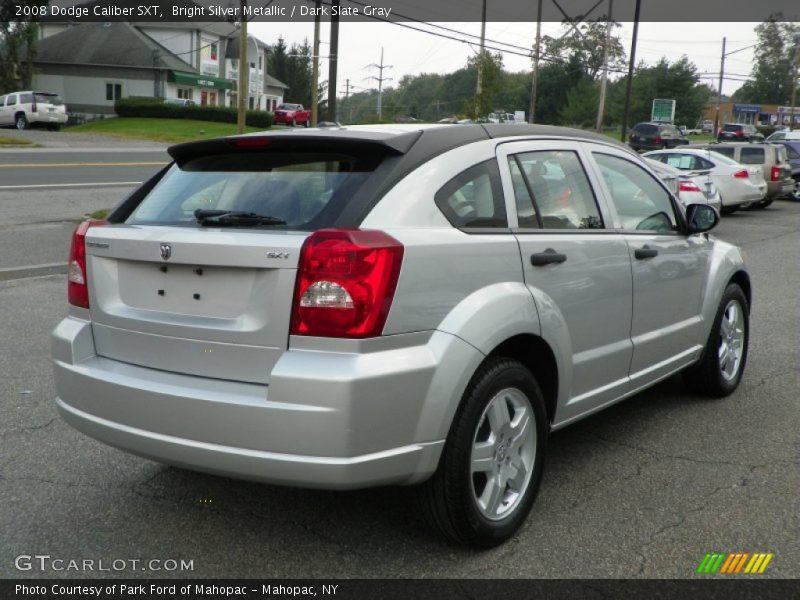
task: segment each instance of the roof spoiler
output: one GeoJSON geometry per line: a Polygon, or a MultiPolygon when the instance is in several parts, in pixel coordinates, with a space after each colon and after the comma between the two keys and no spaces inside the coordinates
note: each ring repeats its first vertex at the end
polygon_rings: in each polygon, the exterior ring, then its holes
{"type": "Polygon", "coordinates": [[[359,132],[340,129],[294,134],[279,133],[275,134],[263,133],[184,143],[169,147],[168,152],[179,166],[197,157],[235,152],[257,152],[270,151],[293,152],[297,151],[379,153],[383,155],[401,155],[407,153],[422,134],[421,130],[395,135],[390,135],[374,132],[359,132]]]}

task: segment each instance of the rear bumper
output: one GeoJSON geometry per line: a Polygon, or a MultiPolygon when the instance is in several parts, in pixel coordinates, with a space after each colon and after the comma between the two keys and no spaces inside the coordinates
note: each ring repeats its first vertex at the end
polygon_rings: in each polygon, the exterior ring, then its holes
{"type": "Polygon", "coordinates": [[[435,470],[449,424],[450,407],[463,394],[465,368],[477,366],[483,355],[460,339],[445,333],[409,334],[414,345],[360,353],[287,350],[272,371],[270,385],[247,384],[165,372],[95,356],[90,322],[69,316],[54,329],[52,341],[58,410],[66,421],[81,432],[110,445],[161,462],[200,471],[280,484],[331,489],[346,489],[422,481],[435,470]]]}

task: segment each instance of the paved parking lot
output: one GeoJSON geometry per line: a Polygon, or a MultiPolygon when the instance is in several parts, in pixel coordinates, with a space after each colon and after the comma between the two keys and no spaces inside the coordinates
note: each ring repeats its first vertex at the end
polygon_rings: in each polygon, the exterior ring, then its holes
{"type": "MultiPolygon", "coordinates": [[[[48,337],[50,329],[67,311],[63,275],[0,281],[0,533],[0,577],[81,576],[91,573],[16,571],[13,558],[21,554],[46,554],[67,560],[163,559],[192,560],[195,577],[637,577],[690,578],[706,552],[773,552],[775,557],[763,577],[800,577],[800,499],[798,377],[800,205],[779,201],[765,211],[737,213],[725,218],[715,234],[743,246],[754,283],[751,353],[743,383],[731,398],[710,401],[688,395],[678,377],[552,436],[540,496],[522,532],[507,544],[489,552],[476,552],[450,546],[433,537],[414,509],[412,490],[395,488],[342,493],[288,489],[226,479],[170,468],[120,452],[78,434],[56,416],[48,337]]],[[[107,197],[95,193],[90,201],[77,196],[29,197],[36,207],[50,206],[62,216],[102,207],[107,197]],[[77,210],[58,208],[63,201],[75,201],[77,210]]],[[[0,230],[0,257],[16,243],[12,226],[0,230]]],[[[42,235],[38,244],[65,246],[64,232],[56,228],[52,236],[42,235]]],[[[169,576],[177,573],[125,571],[100,575],[169,576]]],[[[17,212],[25,210],[24,196],[16,195],[17,212]]],[[[0,207],[7,207],[11,196],[0,194],[0,207]]]]}

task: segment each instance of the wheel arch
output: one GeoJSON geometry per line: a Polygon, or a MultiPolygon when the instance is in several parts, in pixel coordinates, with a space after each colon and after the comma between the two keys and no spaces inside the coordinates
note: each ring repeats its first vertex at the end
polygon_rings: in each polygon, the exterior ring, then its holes
{"type": "Polygon", "coordinates": [[[736,283],[743,290],[747,303],[748,314],[751,310],[752,298],[752,288],[749,275],[744,270],[739,270],[732,275],[728,283],[736,283]]]}
{"type": "Polygon", "coordinates": [[[516,360],[530,370],[537,382],[544,397],[548,421],[552,425],[555,415],[557,406],[559,383],[559,378],[556,357],[548,343],[541,337],[531,334],[519,334],[505,340],[496,347],[487,355],[486,360],[495,357],[504,357],[516,360]]]}

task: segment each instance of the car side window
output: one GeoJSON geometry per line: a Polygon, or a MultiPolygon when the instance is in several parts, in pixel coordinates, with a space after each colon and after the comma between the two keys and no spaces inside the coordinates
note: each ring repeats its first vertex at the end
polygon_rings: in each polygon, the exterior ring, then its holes
{"type": "Polygon", "coordinates": [[[682,154],[676,153],[667,155],[666,164],[681,170],[693,170],[697,169],[697,161],[695,156],[688,154],[682,154]]]}
{"type": "Polygon", "coordinates": [[[2,108],[5,104],[6,100],[6,96],[0,96],[0,108],[2,108]]]}
{"type": "Polygon", "coordinates": [[[715,166],[712,163],[702,158],[698,157],[696,157],[698,167],[697,168],[705,170],[710,169],[711,169],[715,166]]]}
{"type": "Polygon", "coordinates": [[[15,105],[17,102],[16,95],[10,95],[8,96],[7,105],[10,106],[15,105]]]}
{"type": "Polygon", "coordinates": [[[763,147],[742,147],[740,153],[740,162],[744,164],[763,164],[765,160],[765,152],[763,147]]]}
{"type": "Polygon", "coordinates": [[[641,167],[628,160],[602,153],[593,153],[609,191],[613,202],[620,219],[622,228],[626,230],[653,231],[661,233],[678,231],[678,223],[669,194],[654,178],[641,167]]]}
{"type": "Polygon", "coordinates": [[[796,159],[800,158],[800,153],[799,153],[790,146],[786,145],[788,146],[785,146],[788,158],[792,159],[796,159]]]}
{"type": "Polygon", "coordinates": [[[732,159],[735,153],[735,149],[731,147],[712,147],[713,151],[728,157],[732,159]]]}
{"type": "Polygon", "coordinates": [[[22,93],[24,94],[20,94],[20,103],[23,104],[29,104],[33,102],[33,94],[29,93],[22,93]]]}
{"type": "Polygon", "coordinates": [[[508,228],[505,202],[496,160],[490,159],[467,169],[446,183],[435,195],[434,199],[436,204],[451,224],[457,228],[508,228]]]}
{"type": "Polygon", "coordinates": [[[528,194],[527,200],[517,201],[520,226],[526,221],[530,222],[530,216],[519,208],[530,202],[534,215],[538,215],[540,226],[545,229],[602,229],[604,225],[591,187],[580,160],[574,151],[536,151],[515,155],[509,159],[517,163],[525,182],[528,194]]]}

